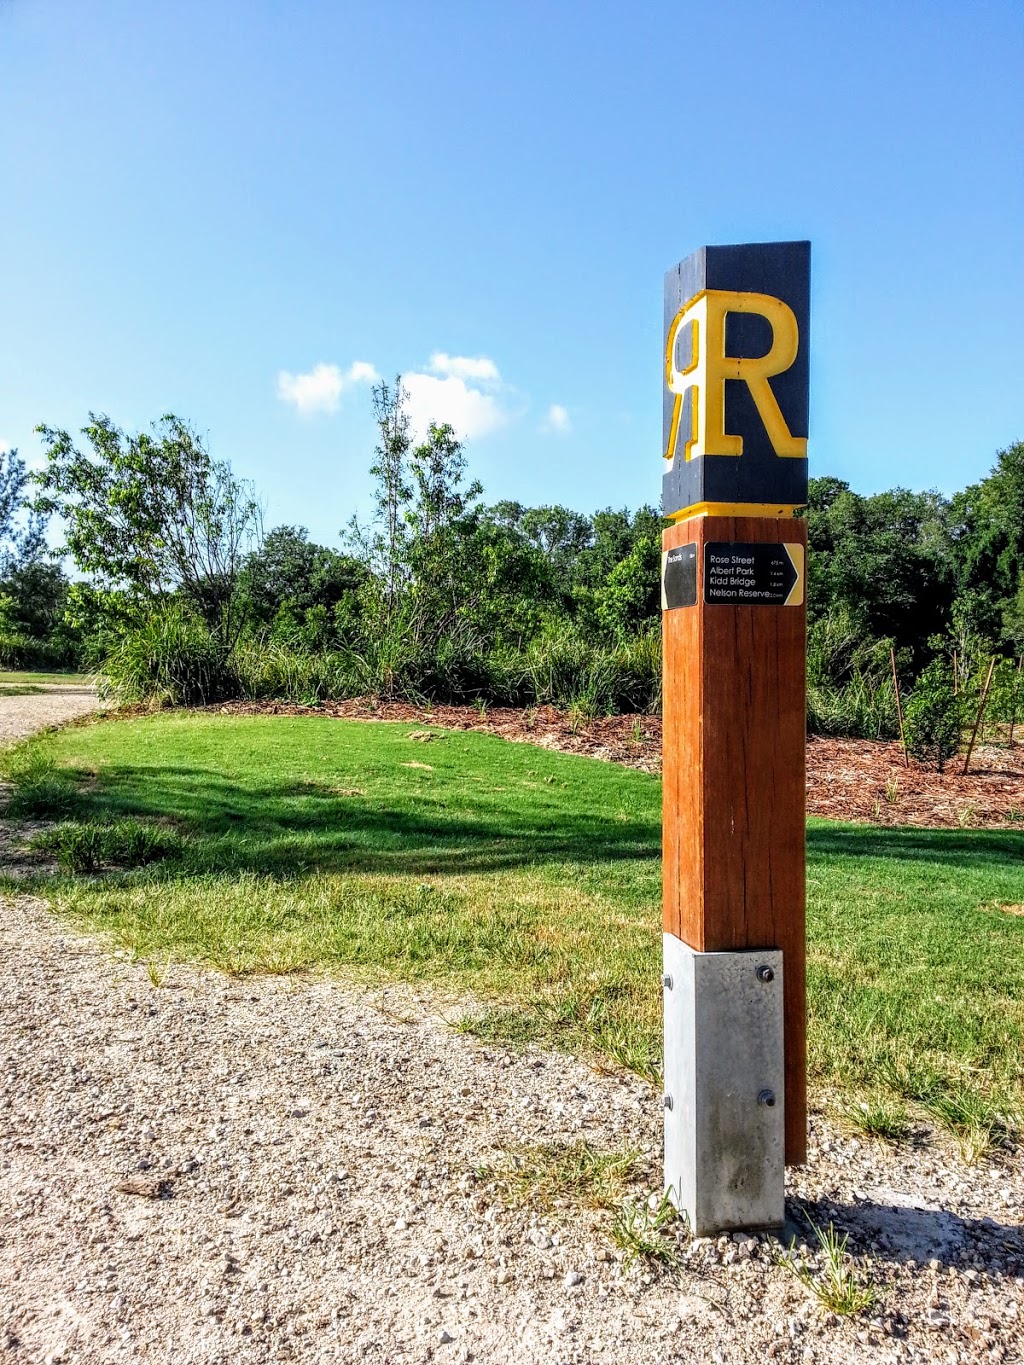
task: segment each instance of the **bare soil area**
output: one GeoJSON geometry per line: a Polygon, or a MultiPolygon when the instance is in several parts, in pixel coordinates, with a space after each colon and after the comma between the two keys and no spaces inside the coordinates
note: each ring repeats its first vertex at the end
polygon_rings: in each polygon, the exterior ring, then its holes
{"type": "Polygon", "coordinates": [[[454,1032],[449,1023],[465,1007],[398,989],[370,993],[336,981],[269,978],[235,981],[184,967],[146,967],[73,932],[36,901],[0,900],[4,990],[0,995],[0,1356],[13,1362],[166,1362],[171,1365],[282,1361],[491,1362],[502,1365],[692,1362],[1016,1361],[1021,1359],[1024,1294],[1024,1180],[1019,1159],[1005,1156],[966,1170],[946,1137],[923,1129],[897,1147],[859,1140],[817,1111],[811,1122],[811,1164],[790,1174],[790,1211],[844,1227],[881,1295],[877,1309],[852,1321],[829,1316],[757,1236],[684,1244],[678,1271],[626,1265],[608,1237],[609,1215],[572,1207],[510,1207],[481,1169],[523,1144],[588,1141],[600,1149],[639,1152],[637,1198],[658,1188],[661,1118],[658,1093],[634,1075],[599,1073],[579,1060],[544,1051],[508,1052],[454,1032]]]}

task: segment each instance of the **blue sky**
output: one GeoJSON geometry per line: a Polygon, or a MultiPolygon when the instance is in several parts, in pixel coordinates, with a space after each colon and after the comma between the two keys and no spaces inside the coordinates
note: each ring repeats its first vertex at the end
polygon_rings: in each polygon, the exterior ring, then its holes
{"type": "Polygon", "coordinates": [[[997,449],[1024,436],[1024,95],[1024,12],[1018,0],[827,3],[614,3],[285,0],[0,0],[0,441],[37,458],[36,422],[78,429],[91,408],[135,428],[170,410],[190,419],[265,497],[268,524],[301,523],[329,544],[353,512],[367,513],[372,446],[369,377],[405,374],[417,418],[454,419],[488,496],[593,508],[656,502],[660,492],[662,276],[665,270],[700,244],[810,237],[813,245],[810,467],[871,491],[898,484],[954,490],[986,472],[997,449]]]}

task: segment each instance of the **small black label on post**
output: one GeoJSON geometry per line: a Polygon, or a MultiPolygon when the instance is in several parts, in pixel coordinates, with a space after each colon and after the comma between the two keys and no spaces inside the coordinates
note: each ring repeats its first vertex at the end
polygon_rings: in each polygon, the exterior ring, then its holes
{"type": "Polygon", "coordinates": [[[765,543],[707,542],[704,547],[704,601],[708,604],[798,606],[804,602],[804,548],[801,544],[765,543]]]}
{"type": "Polygon", "coordinates": [[[662,553],[662,609],[666,610],[697,605],[697,548],[695,543],[689,543],[662,553]]]}

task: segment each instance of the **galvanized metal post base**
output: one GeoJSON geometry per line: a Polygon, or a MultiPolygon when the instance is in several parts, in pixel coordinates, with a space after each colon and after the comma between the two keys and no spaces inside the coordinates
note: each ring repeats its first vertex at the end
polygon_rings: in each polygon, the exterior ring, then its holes
{"type": "Polygon", "coordinates": [[[665,1049],[665,1186],[677,1208],[686,1215],[693,1236],[705,1236],[731,1230],[782,1226],[784,1219],[784,1108],[783,967],[781,950],[697,952],[673,935],[663,935],[665,1049]]]}

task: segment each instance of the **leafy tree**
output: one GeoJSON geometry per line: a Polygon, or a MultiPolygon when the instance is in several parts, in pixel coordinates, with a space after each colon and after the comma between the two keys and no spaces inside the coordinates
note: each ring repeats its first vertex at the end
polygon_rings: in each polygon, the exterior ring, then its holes
{"type": "Polygon", "coordinates": [[[496,521],[485,511],[474,516],[468,529],[463,556],[463,599],[459,613],[478,639],[497,646],[521,649],[541,630],[545,621],[558,611],[558,597],[552,585],[550,567],[534,543],[511,527],[496,521]]]}
{"type": "Polygon", "coordinates": [[[807,515],[809,551],[809,620],[812,626],[818,618],[841,609],[861,638],[893,641],[897,649],[907,648],[918,668],[930,657],[929,638],[947,626],[955,588],[955,571],[948,502],[937,493],[914,493],[899,488],[870,497],[859,496],[839,479],[811,479],[807,515]]]}
{"type": "Polygon", "coordinates": [[[64,519],[68,550],[81,571],[93,575],[99,588],[123,591],[145,604],[178,595],[205,622],[219,648],[232,649],[245,622],[244,604],[237,590],[243,566],[261,537],[261,510],[250,485],[235,478],[227,462],[212,459],[199,435],[182,419],[166,414],[149,433],[125,434],[105,416],[92,415],[83,432],[91,449],[79,451],[66,431],[38,426],[46,446],[47,466],[36,476],[40,491],[35,506],[41,514],[55,513],[64,519]]]}
{"type": "Polygon", "coordinates": [[[517,502],[502,501],[492,507],[490,514],[494,521],[517,533],[533,546],[547,564],[552,587],[566,605],[572,601],[575,587],[579,581],[580,566],[594,545],[594,527],[590,517],[558,505],[545,505],[530,509],[517,502]]]}
{"type": "Polygon", "coordinates": [[[1024,646],[1024,468],[1024,442],[1018,442],[997,453],[995,465],[987,478],[956,495],[952,501],[958,597],[970,596],[972,627],[990,641],[1004,640],[1018,653],[1024,646]]]}
{"type": "Polygon", "coordinates": [[[268,626],[284,611],[298,624],[311,612],[321,612],[325,620],[339,614],[347,620],[354,615],[359,592],[367,581],[368,569],[359,559],[309,541],[305,527],[280,526],[269,532],[259,550],[249,557],[241,583],[254,620],[268,626]]]}
{"type": "Polygon", "coordinates": [[[416,607],[417,634],[420,640],[436,642],[454,631],[457,624],[468,625],[468,609],[480,576],[474,548],[480,517],[475,505],[482,490],[477,480],[464,487],[466,464],[463,448],[450,425],[430,424],[425,440],[413,450],[409,463],[413,492],[404,517],[410,533],[407,560],[410,580],[409,589],[416,607]]]}
{"type": "Polygon", "coordinates": [[[31,508],[27,494],[31,476],[16,450],[0,451],[0,577],[6,578],[18,567],[38,559],[44,549],[46,518],[42,513],[31,508]]]}
{"type": "Polygon", "coordinates": [[[623,639],[636,634],[657,621],[661,608],[661,583],[660,579],[661,549],[660,534],[648,534],[637,540],[630,552],[611,569],[603,586],[596,590],[594,595],[596,614],[599,622],[610,635],[623,639]]]}
{"type": "Polygon", "coordinates": [[[483,492],[479,480],[473,480],[466,488],[462,487],[466,469],[466,459],[463,447],[450,424],[438,425],[431,423],[425,440],[412,451],[410,462],[412,482],[412,501],[405,518],[418,544],[428,544],[434,535],[464,518],[483,492]]]}
{"type": "MultiPolygon", "coordinates": [[[[639,544],[655,542],[660,548],[663,519],[652,506],[644,505],[632,513],[627,509],[616,510],[609,508],[596,512],[591,519],[594,538],[591,550],[581,558],[579,581],[581,585],[592,588],[599,587],[605,582],[615,566],[630,555],[639,544]]],[[[660,578],[660,560],[656,578],[660,578]]]]}
{"type": "Polygon", "coordinates": [[[67,613],[70,584],[61,567],[51,559],[41,556],[16,564],[0,583],[0,592],[9,602],[7,617],[11,629],[19,641],[18,659],[23,665],[45,668],[75,666],[81,661],[82,633],[69,622],[67,613]]]}
{"type": "Polygon", "coordinates": [[[376,481],[375,498],[376,507],[375,530],[364,532],[353,517],[350,527],[350,538],[361,550],[383,582],[385,618],[389,620],[394,611],[402,585],[407,557],[407,531],[404,514],[413,491],[409,483],[408,460],[411,444],[410,420],[405,409],[406,395],[401,382],[401,376],[397,376],[393,386],[383,381],[372,389],[373,407],[379,438],[370,472],[376,481]]]}

